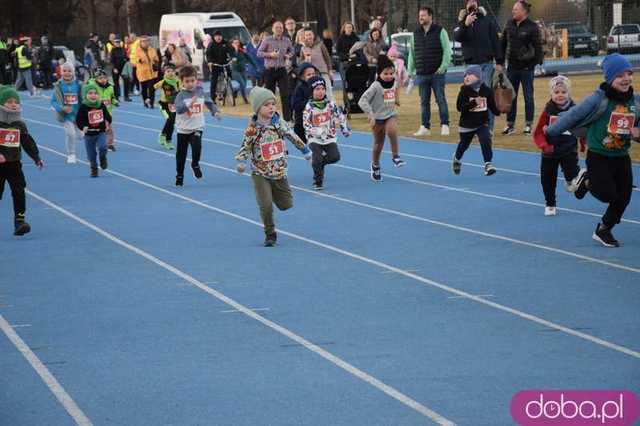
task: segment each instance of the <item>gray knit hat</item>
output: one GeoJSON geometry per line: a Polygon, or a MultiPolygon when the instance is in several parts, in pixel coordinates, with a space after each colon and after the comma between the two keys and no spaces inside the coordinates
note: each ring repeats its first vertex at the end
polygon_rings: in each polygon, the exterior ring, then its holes
{"type": "Polygon", "coordinates": [[[254,87],[251,91],[249,96],[253,111],[257,114],[260,108],[269,101],[273,100],[275,103],[276,98],[273,92],[265,88],[259,87],[254,87]]]}

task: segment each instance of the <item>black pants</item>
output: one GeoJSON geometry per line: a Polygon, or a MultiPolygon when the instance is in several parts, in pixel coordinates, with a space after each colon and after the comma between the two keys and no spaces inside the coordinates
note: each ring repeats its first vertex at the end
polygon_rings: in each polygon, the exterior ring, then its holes
{"type": "Polygon", "coordinates": [[[578,154],[574,152],[560,157],[542,157],[540,170],[541,182],[546,203],[546,206],[552,207],[556,207],[556,189],[558,174],[558,167],[560,166],[566,181],[568,182],[574,179],[578,174],[580,169],[578,165],[578,154]]]}
{"type": "Polygon", "coordinates": [[[143,100],[143,102],[149,99],[150,105],[153,106],[155,98],[155,88],[154,90],[155,79],[151,79],[140,83],[141,85],[141,93],[143,100]]]}
{"type": "Polygon", "coordinates": [[[15,162],[7,162],[0,164],[0,198],[1,200],[6,180],[9,184],[13,200],[14,213],[16,217],[20,214],[24,214],[26,210],[26,201],[25,194],[26,182],[25,177],[22,171],[22,163],[17,161],[15,162]]]}
{"type": "Polygon", "coordinates": [[[312,167],[314,171],[314,182],[322,182],[324,178],[324,169],[326,165],[333,164],[340,160],[340,153],[338,149],[337,143],[331,143],[324,145],[314,143],[310,143],[309,146],[312,152],[312,167]]]}
{"type": "Polygon", "coordinates": [[[136,71],[136,67],[134,65],[132,68],[132,88],[140,90],[140,83],[137,77],[136,71]]]}
{"type": "Polygon", "coordinates": [[[188,149],[191,145],[192,158],[191,165],[193,169],[199,168],[199,162],[201,155],[201,141],[202,133],[199,131],[187,134],[178,133],[177,136],[176,165],[177,176],[184,176],[184,171],[188,149]]]}
{"type": "Polygon", "coordinates": [[[285,121],[291,121],[292,117],[292,112],[289,97],[289,77],[286,68],[267,68],[264,73],[264,79],[265,87],[275,93],[276,93],[276,85],[278,86],[283,112],[283,117],[285,121]]]}
{"type": "Polygon", "coordinates": [[[614,157],[610,157],[588,151],[586,160],[589,186],[589,190],[594,197],[604,203],[608,203],[608,207],[602,219],[602,223],[607,227],[611,228],[620,222],[624,212],[631,199],[633,176],[630,156],[614,157]]]}
{"type": "Polygon", "coordinates": [[[160,105],[162,113],[166,120],[163,128],[161,133],[166,137],[167,142],[171,140],[174,130],[176,113],[169,110],[168,103],[160,101],[160,105]]]}
{"type": "Polygon", "coordinates": [[[7,85],[13,84],[15,80],[14,81],[11,77],[11,73],[9,69],[7,69],[7,63],[0,63],[0,84],[7,85]]]}
{"type": "Polygon", "coordinates": [[[130,82],[128,78],[123,77],[119,71],[118,73],[112,73],[114,88],[114,93],[116,98],[120,100],[121,93],[120,84],[120,80],[124,81],[123,82],[124,90],[124,95],[125,99],[129,97],[130,87],[130,82]]]}
{"type": "Polygon", "coordinates": [[[295,115],[294,122],[294,131],[299,138],[306,144],[307,142],[306,134],[303,123],[302,112],[298,113],[297,112],[293,115],[295,115]]]}
{"type": "Polygon", "coordinates": [[[455,155],[456,159],[461,160],[464,154],[469,147],[473,139],[474,135],[478,135],[479,140],[483,157],[485,163],[492,161],[492,143],[490,131],[487,126],[483,126],[471,132],[460,133],[460,140],[457,147],[455,155]]]}

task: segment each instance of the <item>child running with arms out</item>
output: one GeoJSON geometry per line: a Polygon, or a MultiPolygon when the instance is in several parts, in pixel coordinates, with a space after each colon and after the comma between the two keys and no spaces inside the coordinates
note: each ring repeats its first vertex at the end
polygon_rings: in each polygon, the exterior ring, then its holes
{"type": "Polygon", "coordinates": [[[154,88],[161,91],[160,102],[159,101],[161,113],[165,119],[165,124],[159,136],[159,144],[169,150],[173,149],[172,138],[174,130],[176,114],[175,99],[180,89],[180,82],[175,74],[175,66],[170,63],[164,66],[164,77],[154,85],[154,88]]]}
{"type": "Polygon", "coordinates": [[[314,76],[308,82],[312,90],[312,97],[307,104],[303,114],[303,122],[307,140],[312,153],[312,165],[314,173],[313,189],[318,190],[323,190],[324,170],[326,165],[333,164],[340,160],[340,154],[337,143],[337,126],[339,125],[344,136],[350,136],[350,132],[347,126],[346,118],[338,106],[327,98],[326,91],[326,81],[320,76],[314,76]]]}
{"type": "Polygon", "coordinates": [[[97,160],[99,155],[100,168],[106,170],[108,166],[107,159],[107,142],[106,131],[111,125],[111,116],[106,106],[100,98],[98,88],[95,83],[89,82],[83,88],[83,100],[76,117],[76,125],[84,133],[84,141],[88,160],[90,164],[90,175],[93,179],[98,177],[98,165],[97,160]]]}
{"type": "Polygon", "coordinates": [[[220,120],[220,115],[216,106],[197,81],[197,70],[192,66],[185,66],[180,71],[181,89],[175,99],[177,138],[176,167],[175,186],[183,186],[184,178],[184,171],[188,149],[190,145],[192,158],[191,166],[194,177],[199,180],[204,177],[199,164],[201,154],[202,144],[201,140],[205,125],[205,105],[209,110],[211,115],[220,120]]]}
{"type": "Polygon", "coordinates": [[[382,181],[380,158],[386,136],[389,137],[392,153],[392,161],[395,167],[402,167],[407,163],[400,158],[399,153],[397,126],[397,108],[400,104],[399,99],[399,89],[395,79],[395,69],[393,64],[387,56],[379,55],[377,65],[377,80],[372,83],[359,100],[358,105],[367,114],[372,128],[374,143],[372,152],[371,179],[376,182],[382,181]]]}
{"type": "Polygon", "coordinates": [[[580,180],[579,175],[584,173],[587,169],[580,170],[578,163],[578,138],[567,131],[556,137],[546,136],[545,131],[548,126],[556,122],[559,115],[575,106],[570,94],[571,82],[566,76],[557,76],[550,80],[551,97],[540,117],[533,136],[534,143],[542,150],[540,172],[541,182],[545,199],[545,216],[556,216],[556,189],[558,173],[558,167],[561,167],[567,184],[566,189],[570,192],[574,192],[578,188],[574,185],[580,180]]]}
{"type": "Polygon", "coordinates": [[[307,160],[311,160],[311,151],[280,116],[276,111],[276,99],[274,93],[267,89],[256,87],[250,93],[250,101],[255,114],[251,119],[245,131],[242,145],[235,158],[238,162],[237,169],[239,173],[244,173],[247,159],[251,161],[252,177],[257,201],[264,226],[265,238],[264,247],[273,247],[278,239],[273,217],[273,203],[282,211],[290,209],[293,205],[293,197],[287,178],[287,152],[284,139],[288,139],[292,143],[302,152],[307,160]]]}
{"type": "Polygon", "coordinates": [[[74,164],[77,162],[76,151],[76,144],[79,133],[75,123],[78,110],[82,100],[82,86],[76,79],[74,66],[70,62],[66,62],[61,65],[61,79],[55,83],[51,99],[51,105],[55,112],[57,120],[63,123],[65,138],[65,144],[67,156],[67,164],[74,164]]]}

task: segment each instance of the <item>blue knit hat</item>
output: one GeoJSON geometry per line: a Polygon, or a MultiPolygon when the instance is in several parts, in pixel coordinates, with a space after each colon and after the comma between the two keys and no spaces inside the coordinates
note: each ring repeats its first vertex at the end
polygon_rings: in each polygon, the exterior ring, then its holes
{"type": "Polygon", "coordinates": [[[480,80],[482,79],[482,70],[480,66],[478,65],[470,65],[465,71],[464,76],[470,75],[474,75],[475,76],[480,80]]]}
{"type": "Polygon", "coordinates": [[[614,79],[618,77],[627,71],[632,71],[632,66],[628,59],[624,56],[617,53],[615,53],[607,56],[603,59],[602,64],[605,80],[608,84],[612,83],[614,79]]]}

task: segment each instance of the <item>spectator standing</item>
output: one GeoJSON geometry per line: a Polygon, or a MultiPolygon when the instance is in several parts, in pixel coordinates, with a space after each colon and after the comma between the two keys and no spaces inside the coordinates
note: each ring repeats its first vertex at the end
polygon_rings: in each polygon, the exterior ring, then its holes
{"type": "Polygon", "coordinates": [[[290,61],[294,54],[291,40],[283,35],[284,29],[282,22],[276,21],[272,27],[273,34],[265,38],[258,49],[258,57],[265,59],[265,71],[264,75],[265,87],[274,94],[277,86],[279,91],[283,110],[283,116],[286,122],[291,122],[292,118],[291,108],[289,98],[290,91],[288,77],[287,62],[290,61]]]}

